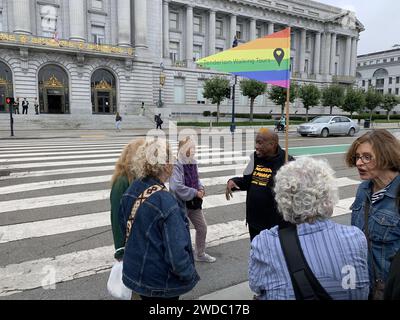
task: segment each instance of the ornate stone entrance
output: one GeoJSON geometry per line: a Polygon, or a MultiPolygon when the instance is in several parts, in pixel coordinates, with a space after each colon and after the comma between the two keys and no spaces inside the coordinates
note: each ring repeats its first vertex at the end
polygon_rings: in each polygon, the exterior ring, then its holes
{"type": "Polygon", "coordinates": [[[112,73],[107,70],[103,69],[99,69],[93,74],[91,83],[92,105],[92,110],[94,114],[113,114],[117,111],[116,108],[116,85],[115,78],[112,73]]]}
{"type": "Polygon", "coordinates": [[[5,101],[6,97],[13,97],[13,86],[12,73],[10,68],[5,64],[0,61],[0,112],[9,112],[9,108],[5,101]]]}
{"type": "Polygon", "coordinates": [[[58,114],[62,114],[69,113],[69,94],[68,77],[66,73],[63,69],[58,66],[50,65],[43,68],[39,73],[39,100],[41,113],[58,114]]]}

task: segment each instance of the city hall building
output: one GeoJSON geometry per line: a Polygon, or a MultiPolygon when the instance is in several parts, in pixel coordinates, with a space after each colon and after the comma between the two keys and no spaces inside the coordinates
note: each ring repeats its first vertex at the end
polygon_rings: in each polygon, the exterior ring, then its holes
{"type": "MultiPolygon", "coordinates": [[[[389,50],[375,52],[358,56],[357,63],[357,71],[356,75],[358,87],[365,91],[372,87],[382,94],[390,94],[400,97],[400,48],[396,48],[389,50]]],[[[375,111],[382,114],[387,114],[383,109],[377,108],[375,111]]],[[[396,114],[400,112],[400,107],[398,106],[394,108],[393,113],[396,114]]]]}
{"type": "MultiPolygon", "coordinates": [[[[300,82],[310,82],[320,86],[334,82],[350,85],[355,81],[358,37],[363,28],[352,12],[311,1],[289,0],[285,1],[259,0],[25,0],[0,0],[0,112],[6,112],[5,97],[27,98],[32,103],[36,97],[39,101],[41,113],[87,115],[114,114],[117,110],[124,114],[137,114],[143,101],[147,107],[161,106],[171,108],[173,113],[199,113],[216,108],[202,96],[204,81],[217,73],[196,66],[197,59],[231,48],[234,37],[238,38],[240,44],[272,33],[290,26],[292,30],[292,80],[300,82]]],[[[257,99],[255,112],[278,112],[279,108],[275,106],[264,96],[257,99]]],[[[248,100],[238,92],[236,98],[239,112],[248,112],[248,100]]],[[[229,111],[228,100],[223,104],[223,111],[229,111]]]]}

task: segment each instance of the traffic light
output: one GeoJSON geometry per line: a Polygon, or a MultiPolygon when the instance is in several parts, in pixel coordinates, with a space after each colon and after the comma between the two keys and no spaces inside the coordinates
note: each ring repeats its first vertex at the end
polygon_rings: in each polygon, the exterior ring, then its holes
{"type": "Polygon", "coordinates": [[[12,97],[6,97],[6,102],[9,106],[10,105],[14,104],[14,98],[12,97]]]}

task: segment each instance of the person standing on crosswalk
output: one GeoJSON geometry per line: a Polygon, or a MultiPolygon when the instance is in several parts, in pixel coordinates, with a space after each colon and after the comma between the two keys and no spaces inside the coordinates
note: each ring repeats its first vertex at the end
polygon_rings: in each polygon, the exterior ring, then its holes
{"type": "Polygon", "coordinates": [[[352,224],[364,231],[369,243],[369,268],[371,284],[371,294],[370,299],[377,300],[383,299],[384,288],[388,278],[391,262],[400,247],[400,141],[387,130],[382,129],[368,132],[354,141],[346,156],[346,162],[348,166],[357,168],[362,182],[358,189],[355,200],[351,207],[352,213],[352,224]]]}
{"type": "Polygon", "coordinates": [[[192,223],[196,231],[195,244],[195,260],[201,262],[206,262],[211,263],[216,261],[216,258],[211,256],[205,252],[206,245],[207,225],[202,209],[202,204],[205,194],[205,190],[199,178],[198,166],[196,160],[194,159],[196,146],[194,141],[189,137],[187,137],[179,142],[178,151],[178,156],[170,181],[170,191],[181,201],[183,206],[186,207],[188,218],[192,223]]]}
{"type": "Polygon", "coordinates": [[[332,300],[367,300],[369,291],[369,280],[367,259],[368,251],[366,237],[357,227],[338,224],[330,219],[339,198],[333,170],[326,161],[309,158],[302,158],[287,164],[276,173],[275,197],[279,210],[285,221],[296,227],[282,228],[277,226],[269,230],[265,230],[253,239],[249,262],[249,284],[260,300],[332,300]],[[294,238],[285,237],[289,229],[294,238]],[[305,260],[304,266],[300,266],[301,255],[305,260]],[[297,265],[288,264],[288,260],[297,265]],[[296,242],[290,242],[293,238],[296,242]]]}
{"type": "MultiPolygon", "coordinates": [[[[278,211],[274,197],[273,186],[274,188],[274,179],[277,172],[285,163],[285,151],[280,148],[278,135],[271,130],[264,128],[258,132],[256,139],[256,150],[250,157],[250,161],[244,172],[243,177],[238,177],[230,179],[227,184],[226,191],[226,198],[228,202],[233,195],[233,192],[238,190],[247,191],[246,208],[246,221],[248,225],[251,241],[263,230],[271,228],[284,222],[278,211]]],[[[290,161],[295,159],[289,156],[290,161]]]]}
{"type": "Polygon", "coordinates": [[[115,166],[114,174],[113,174],[111,182],[112,187],[110,195],[111,209],[111,223],[114,242],[115,250],[114,258],[118,260],[122,260],[124,252],[125,240],[119,225],[119,211],[121,198],[125,192],[136,177],[136,175],[132,169],[132,162],[136,161],[135,158],[138,148],[145,143],[145,139],[138,139],[132,141],[127,145],[124,148],[115,166]]]}
{"type": "Polygon", "coordinates": [[[200,279],[195,268],[188,221],[184,210],[179,204],[176,198],[166,189],[165,184],[170,178],[173,168],[173,158],[168,143],[161,139],[153,139],[138,148],[136,160],[132,165],[132,169],[138,176],[122,197],[120,209],[120,228],[127,237],[123,262],[123,284],[133,291],[132,299],[153,300],[161,299],[178,300],[180,296],[192,290],[200,279]],[[127,232],[130,228],[131,232],[127,232]]]}

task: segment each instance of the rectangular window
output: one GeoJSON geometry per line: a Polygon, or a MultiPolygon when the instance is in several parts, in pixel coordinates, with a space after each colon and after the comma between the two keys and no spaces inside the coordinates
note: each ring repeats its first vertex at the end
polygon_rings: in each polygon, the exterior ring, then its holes
{"type": "Polygon", "coordinates": [[[261,38],[262,36],[262,32],[261,27],[257,27],[257,38],[261,38]]]}
{"type": "Polygon", "coordinates": [[[198,81],[197,96],[197,104],[205,104],[206,102],[206,98],[205,100],[203,93],[204,95],[204,85],[205,81],[201,80],[198,81]]]}
{"type": "Polygon", "coordinates": [[[396,91],[396,95],[399,95],[399,88],[396,88],[395,93],[396,91]]]}
{"type": "Polygon", "coordinates": [[[216,53],[220,53],[220,52],[224,51],[224,49],[220,47],[216,47],[215,51],[216,53]]]}
{"type": "Polygon", "coordinates": [[[372,84],[372,80],[370,80],[372,79],[368,80],[368,86],[371,86],[372,84]]]}
{"type": "Polygon", "coordinates": [[[179,104],[184,104],[185,102],[185,79],[183,78],[175,78],[174,81],[174,103],[179,104]]]}
{"type": "Polygon", "coordinates": [[[194,16],[194,19],[193,17],[194,24],[193,29],[194,33],[202,33],[202,17],[200,16],[194,16]]]}
{"type": "Polygon", "coordinates": [[[308,36],[306,38],[306,51],[309,51],[307,52],[311,51],[311,38],[312,37],[308,36]]]}
{"type": "Polygon", "coordinates": [[[399,84],[400,82],[400,77],[396,77],[396,84],[399,84]]]}
{"type": "Polygon", "coordinates": [[[241,24],[237,24],[236,29],[236,36],[238,40],[244,39],[243,38],[243,25],[241,24]]]}
{"type": "Polygon", "coordinates": [[[336,43],[336,55],[339,55],[340,51],[340,42],[337,38],[336,43]]]}
{"type": "Polygon", "coordinates": [[[393,78],[391,77],[389,77],[389,84],[393,84],[392,83],[393,78]]]}
{"type": "Polygon", "coordinates": [[[309,72],[309,60],[307,59],[306,58],[305,63],[304,71],[307,75],[309,72]]]}
{"type": "Polygon", "coordinates": [[[294,48],[295,46],[295,33],[293,32],[291,32],[291,48],[294,48]]]}
{"type": "Polygon", "coordinates": [[[179,16],[177,12],[171,11],[170,10],[169,16],[170,24],[169,22],[170,28],[170,29],[174,30],[178,30],[179,28],[179,22],[178,18],[179,16]]]}
{"type": "Polygon", "coordinates": [[[366,83],[366,81],[364,80],[362,80],[362,86],[365,87],[366,83]]]}
{"type": "Polygon", "coordinates": [[[92,8],[95,9],[99,10],[103,10],[103,0],[92,0],[92,8]]]}
{"type": "Polygon", "coordinates": [[[390,61],[393,62],[396,60],[393,58],[391,58],[390,61]]]}
{"type": "Polygon", "coordinates": [[[180,49],[179,44],[178,42],[170,42],[169,49],[170,54],[170,58],[172,61],[174,63],[180,60],[180,56],[179,53],[180,49]]]}
{"type": "Polygon", "coordinates": [[[202,53],[202,46],[200,45],[194,45],[193,48],[193,61],[199,60],[203,56],[202,53]]]}
{"type": "Polygon", "coordinates": [[[290,70],[292,73],[293,69],[294,60],[292,56],[290,59],[290,70]]]}
{"type": "Polygon", "coordinates": [[[335,66],[335,74],[337,77],[338,73],[338,64],[336,61],[335,66]]]}
{"type": "Polygon", "coordinates": [[[223,35],[223,21],[221,20],[216,20],[216,36],[218,37],[222,37],[223,35]]]}
{"type": "Polygon", "coordinates": [[[387,59],[383,59],[383,63],[386,63],[387,61],[387,59]]]}
{"type": "Polygon", "coordinates": [[[388,90],[389,95],[390,94],[392,94],[392,89],[390,87],[388,90]]]}
{"type": "Polygon", "coordinates": [[[92,42],[96,44],[101,45],[105,43],[105,27],[103,26],[93,25],[92,24],[91,29],[92,42]]]}
{"type": "Polygon", "coordinates": [[[58,35],[56,33],[57,31],[57,24],[58,8],[54,6],[50,5],[41,5],[40,7],[41,25],[41,33],[43,37],[50,37],[52,38],[58,35]]]}

